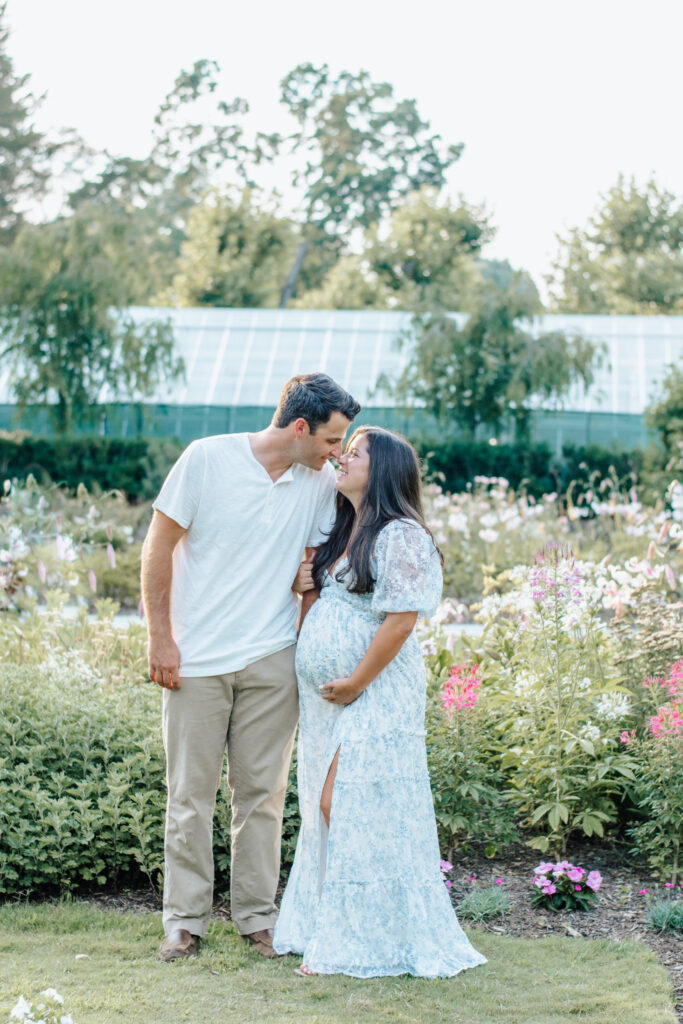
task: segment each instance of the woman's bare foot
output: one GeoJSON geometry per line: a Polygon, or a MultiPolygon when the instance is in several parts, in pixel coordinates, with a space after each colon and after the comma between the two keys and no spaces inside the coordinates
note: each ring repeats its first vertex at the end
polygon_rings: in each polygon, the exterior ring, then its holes
{"type": "Polygon", "coordinates": [[[300,976],[304,977],[308,977],[317,976],[317,972],[311,971],[309,967],[305,964],[302,964],[300,967],[295,969],[295,973],[300,976]]]}

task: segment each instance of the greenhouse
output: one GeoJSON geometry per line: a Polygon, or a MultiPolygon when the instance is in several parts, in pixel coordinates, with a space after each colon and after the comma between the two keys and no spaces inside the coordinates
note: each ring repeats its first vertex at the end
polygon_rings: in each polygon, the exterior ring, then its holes
{"type": "MultiPolygon", "coordinates": [[[[96,429],[103,434],[128,437],[141,434],[176,437],[185,442],[206,434],[257,429],[269,422],[283,382],[294,374],[319,370],[332,375],[364,405],[359,421],[380,423],[408,431],[428,424],[428,418],[417,409],[410,414],[395,408],[391,395],[377,385],[381,377],[396,378],[406,362],[410,348],[411,314],[402,312],[192,308],[174,309],[138,308],[131,311],[136,320],[163,319],[172,325],[177,351],[185,363],[185,376],[142,403],[115,401],[104,390],[96,429]]],[[[547,315],[534,321],[532,334],[556,330],[585,336],[603,347],[602,362],[588,391],[577,385],[561,405],[540,404],[533,417],[533,436],[558,448],[564,443],[601,443],[633,447],[647,443],[642,414],[667,366],[683,355],[683,316],[587,316],[547,315]]],[[[0,428],[9,429],[18,425],[6,370],[0,378],[0,428]]],[[[33,409],[26,418],[34,432],[49,432],[46,410],[33,409]]],[[[83,425],[83,431],[92,432],[92,425],[83,425]]]]}

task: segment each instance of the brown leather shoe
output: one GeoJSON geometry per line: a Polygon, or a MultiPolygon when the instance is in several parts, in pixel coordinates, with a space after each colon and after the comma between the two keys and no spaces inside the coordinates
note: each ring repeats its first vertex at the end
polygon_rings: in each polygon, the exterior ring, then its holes
{"type": "Polygon", "coordinates": [[[192,934],[188,931],[184,929],[176,929],[169,933],[160,945],[158,953],[159,959],[165,962],[171,962],[177,959],[197,956],[200,942],[200,937],[192,934]]]}
{"type": "Polygon", "coordinates": [[[258,953],[268,958],[275,958],[280,955],[274,950],[272,942],[273,938],[273,929],[264,929],[251,933],[242,935],[241,938],[248,942],[254,949],[258,953]]]}

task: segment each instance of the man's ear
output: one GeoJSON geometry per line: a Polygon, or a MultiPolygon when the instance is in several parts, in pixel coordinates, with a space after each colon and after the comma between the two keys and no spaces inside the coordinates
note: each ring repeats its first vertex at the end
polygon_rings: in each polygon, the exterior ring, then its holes
{"type": "Polygon", "coordinates": [[[304,418],[300,417],[294,423],[295,436],[297,440],[304,438],[311,432],[308,423],[304,418]]]}

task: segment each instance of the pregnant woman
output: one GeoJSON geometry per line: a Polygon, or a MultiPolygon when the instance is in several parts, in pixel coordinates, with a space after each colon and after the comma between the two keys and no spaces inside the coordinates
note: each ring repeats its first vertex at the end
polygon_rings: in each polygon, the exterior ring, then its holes
{"type": "Polygon", "coordinates": [[[298,779],[302,824],[293,865],[273,937],[277,953],[302,953],[302,975],[341,973],[363,978],[406,973],[426,977],[449,976],[487,961],[472,946],[459,925],[443,883],[424,739],[425,669],[413,630],[418,614],[431,615],[436,609],[442,590],[441,556],[423,520],[418,460],[405,439],[379,428],[362,428],[353,433],[337,474],[337,517],[331,535],[317,553],[313,574],[316,598],[302,625],[296,658],[301,714],[298,747],[298,779]]]}

